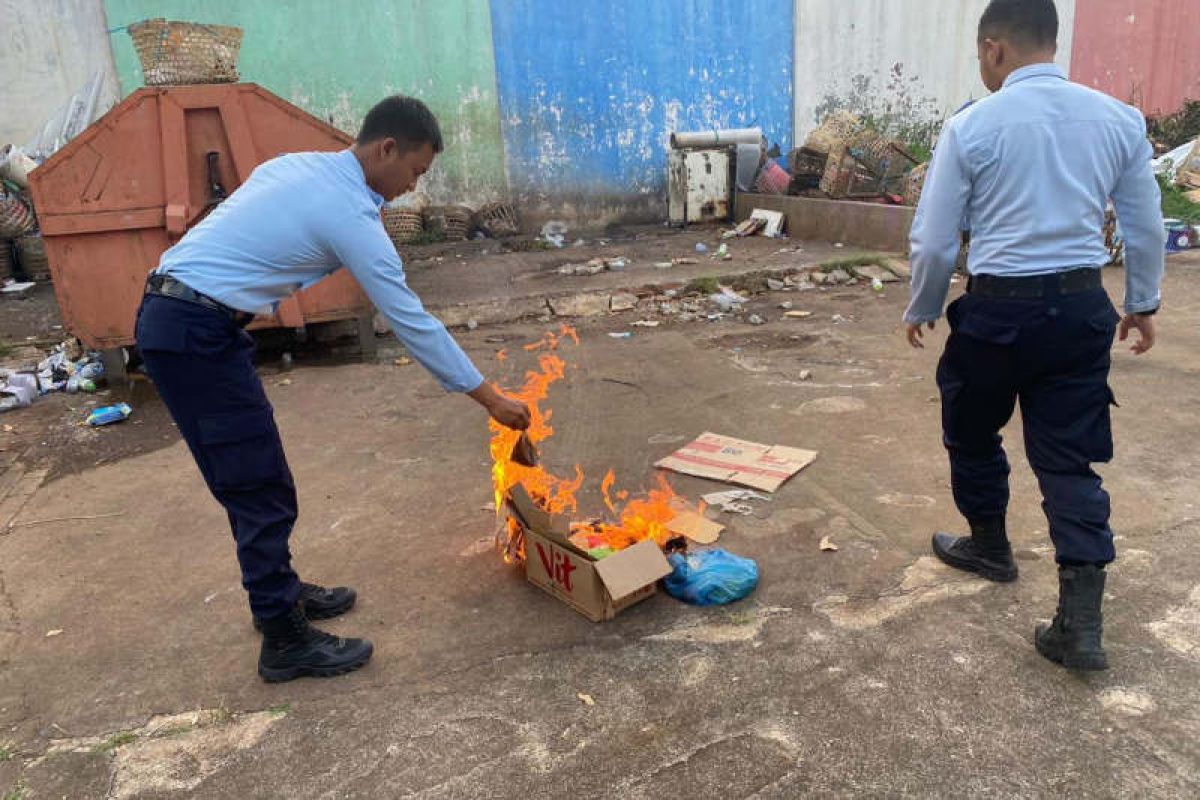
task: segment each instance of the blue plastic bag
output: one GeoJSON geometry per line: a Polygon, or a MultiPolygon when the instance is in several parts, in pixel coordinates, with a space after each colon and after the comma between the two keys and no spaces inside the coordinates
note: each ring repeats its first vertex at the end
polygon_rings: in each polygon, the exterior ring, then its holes
{"type": "Polygon", "coordinates": [[[723,550],[715,549],[688,554],[674,553],[668,554],[668,560],[675,570],[664,579],[664,587],[668,594],[684,602],[702,606],[727,604],[744,598],[756,588],[759,576],[757,564],[751,559],[740,557],[723,550]]]}

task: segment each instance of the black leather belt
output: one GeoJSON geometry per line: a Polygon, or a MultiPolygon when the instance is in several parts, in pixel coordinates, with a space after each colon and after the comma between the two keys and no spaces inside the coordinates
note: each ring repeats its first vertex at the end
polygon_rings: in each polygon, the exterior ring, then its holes
{"type": "Polygon", "coordinates": [[[217,311],[227,316],[239,327],[243,327],[253,320],[255,315],[235,309],[197,291],[168,275],[153,273],[148,276],[145,293],[169,297],[197,304],[217,311]]]}
{"type": "Polygon", "coordinates": [[[1072,294],[1101,288],[1103,284],[1099,268],[1081,268],[1062,272],[1036,276],[1008,277],[985,274],[970,276],[967,289],[968,293],[985,297],[1030,299],[1061,294],[1072,294]]]}

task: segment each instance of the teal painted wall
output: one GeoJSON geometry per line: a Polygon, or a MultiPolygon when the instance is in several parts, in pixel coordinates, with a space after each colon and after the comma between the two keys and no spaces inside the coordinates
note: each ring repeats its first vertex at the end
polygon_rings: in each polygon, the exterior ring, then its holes
{"type": "MultiPolygon", "coordinates": [[[[394,92],[421,97],[439,117],[448,146],[423,186],[436,200],[477,203],[507,194],[488,0],[291,0],[285,3],[268,0],[104,0],[110,29],[154,17],[240,26],[245,34],[238,68],[244,81],[255,82],[353,135],[365,113],[379,99],[394,92]]],[[[126,31],[110,34],[123,97],[143,85],[141,68],[126,31]]]]}

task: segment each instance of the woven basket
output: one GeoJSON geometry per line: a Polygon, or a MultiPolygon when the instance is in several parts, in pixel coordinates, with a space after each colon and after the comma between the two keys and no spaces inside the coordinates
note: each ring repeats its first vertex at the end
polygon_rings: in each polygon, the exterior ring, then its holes
{"type": "Polygon", "coordinates": [[[424,215],[425,229],[435,236],[439,235],[446,240],[456,241],[465,240],[470,232],[473,213],[467,206],[434,206],[425,210],[424,215]]]}
{"type": "Polygon", "coordinates": [[[172,21],[159,18],[133,24],[127,28],[141,62],[145,82],[148,86],[194,84],[229,83],[238,81],[237,62],[243,35],[241,28],[229,26],[207,25],[188,22],[172,21]]]}
{"type": "Polygon", "coordinates": [[[804,147],[813,151],[829,153],[849,142],[862,127],[862,122],[858,117],[847,111],[838,111],[827,116],[820,126],[811,133],[805,142],[804,147]]]}
{"type": "Polygon", "coordinates": [[[0,238],[14,238],[29,232],[35,227],[36,218],[29,206],[16,195],[7,193],[0,188],[0,238]]]}
{"type": "Polygon", "coordinates": [[[424,225],[423,216],[421,212],[400,208],[393,208],[385,206],[382,211],[382,218],[384,227],[393,243],[397,246],[414,242],[420,238],[424,232],[424,225]]]}
{"type": "Polygon", "coordinates": [[[475,217],[475,224],[489,235],[495,238],[499,238],[518,234],[520,230],[519,220],[514,206],[510,203],[494,202],[485,205],[479,209],[475,217]]]}
{"type": "Polygon", "coordinates": [[[908,174],[904,194],[904,201],[906,205],[913,206],[918,205],[928,167],[928,163],[915,166],[908,174]]]}
{"type": "Polygon", "coordinates": [[[0,238],[0,284],[12,278],[13,272],[12,241],[8,239],[0,238]]]}
{"type": "Polygon", "coordinates": [[[19,237],[17,243],[18,256],[21,268],[27,280],[41,282],[51,281],[51,274],[43,239],[38,233],[19,237]]]}

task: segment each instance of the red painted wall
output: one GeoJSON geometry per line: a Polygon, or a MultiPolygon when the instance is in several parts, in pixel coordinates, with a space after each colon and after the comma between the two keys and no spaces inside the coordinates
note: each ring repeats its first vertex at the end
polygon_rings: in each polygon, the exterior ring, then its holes
{"type": "Polygon", "coordinates": [[[1200,0],[1076,0],[1075,21],[1071,65],[1071,79],[1134,104],[1150,115],[1175,111],[1188,99],[1200,99],[1200,0]]]}

